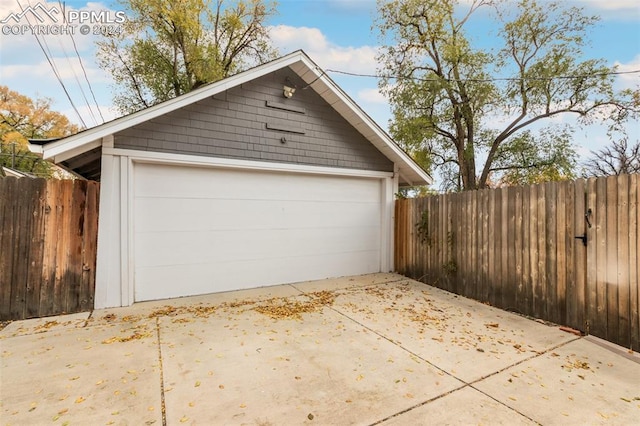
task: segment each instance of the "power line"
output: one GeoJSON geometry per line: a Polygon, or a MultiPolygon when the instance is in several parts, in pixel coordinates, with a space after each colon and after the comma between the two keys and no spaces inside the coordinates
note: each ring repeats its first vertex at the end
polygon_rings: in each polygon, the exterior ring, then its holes
{"type": "MultiPolygon", "coordinates": [[[[52,69],[58,81],[62,87],[65,94],[71,105],[78,117],[80,121],[86,129],[87,126],[74,103],[55,66],[52,60],[47,53],[42,43],[34,31],[34,36],[36,40],[52,69]]],[[[20,8],[23,15],[25,11],[21,4],[19,0],[15,0],[20,8]]],[[[27,15],[24,15],[29,25],[31,24],[27,15]]],[[[43,38],[44,42],[46,46],[46,40],[43,38]]],[[[47,50],[49,49],[47,44],[47,50]]]]}
{"type": "Polygon", "coordinates": [[[58,38],[58,42],[70,69],[77,84],[80,90],[81,95],[88,109],[88,111],[92,118],[95,125],[99,123],[98,122],[94,114],[91,106],[88,100],[83,87],[73,66],[70,58],[62,42],[61,38],[58,38]]]}
{"type": "Polygon", "coordinates": [[[400,80],[432,81],[465,82],[484,82],[507,81],[549,81],[556,80],[579,79],[594,77],[601,77],[613,75],[618,75],[639,74],[640,70],[624,71],[613,71],[600,73],[568,75],[563,76],[545,77],[502,77],[482,79],[475,78],[463,79],[433,78],[409,77],[404,77],[386,76],[374,74],[364,74],[331,69],[327,69],[326,72],[358,77],[377,78],[388,78],[400,80]]]}
{"type": "MultiPolygon", "coordinates": [[[[93,99],[103,124],[105,121],[101,111],[94,92],[90,82],[84,65],[81,57],[78,50],[75,40],[73,36],[73,32],[68,32],[70,37],[76,54],[83,73],[93,99]]],[[[66,18],[65,9],[60,0],[58,2],[63,12],[63,22],[67,23],[66,22],[66,18]]]]}

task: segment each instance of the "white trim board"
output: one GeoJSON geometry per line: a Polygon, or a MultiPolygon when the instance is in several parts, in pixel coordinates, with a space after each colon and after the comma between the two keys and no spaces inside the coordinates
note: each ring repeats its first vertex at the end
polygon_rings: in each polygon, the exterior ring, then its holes
{"type": "Polygon", "coordinates": [[[201,167],[235,168],[251,170],[258,170],[297,173],[305,173],[325,175],[333,175],[374,178],[379,178],[394,177],[394,172],[386,172],[357,169],[340,168],[273,162],[269,162],[246,160],[230,159],[218,157],[206,157],[194,155],[166,153],[123,149],[103,148],[103,154],[107,155],[122,156],[128,157],[135,162],[141,162],[163,164],[170,164],[201,167]]]}

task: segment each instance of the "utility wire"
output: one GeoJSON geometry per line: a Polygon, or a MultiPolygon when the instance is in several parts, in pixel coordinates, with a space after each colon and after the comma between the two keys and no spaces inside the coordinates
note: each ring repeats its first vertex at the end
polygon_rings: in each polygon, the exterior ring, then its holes
{"type": "MultiPolygon", "coordinates": [[[[78,58],[79,63],[83,72],[84,76],[88,86],[97,110],[103,124],[105,121],[101,111],[94,92],[90,82],[84,65],[82,59],[80,55],[72,32],[69,32],[69,35],[73,44],[74,50],[78,58]]],[[[61,0],[58,1],[58,2],[63,12],[63,22],[66,23],[66,15],[64,12],[65,10],[61,0]]]]}
{"type": "MultiPolygon", "coordinates": [[[[87,127],[82,117],[74,103],[56,68],[52,60],[47,53],[42,43],[34,31],[34,36],[47,60],[51,67],[66,96],[79,119],[85,128],[87,127]]],[[[20,8],[22,13],[24,14],[25,11],[19,0],[15,0],[20,8]]],[[[27,15],[22,15],[25,16],[29,25],[32,26],[27,15]]],[[[46,46],[46,40],[43,38],[44,42],[46,46]]],[[[48,44],[47,49],[48,51],[48,44]]]]}
{"type": "Polygon", "coordinates": [[[60,37],[58,37],[58,41],[61,49],[64,55],[69,67],[78,86],[80,90],[81,95],[84,100],[85,104],[92,119],[94,124],[97,125],[99,124],[87,97],[85,91],[81,82],[74,68],[70,58],[66,50],[60,37]]]}
{"type": "Polygon", "coordinates": [[[444,80],[450,82],[484,82],[507,81],[545,81],[558,80],[579,79],[591,77],[600,77],[614,75],[640,74],[640,70],[624,71],[613,71],[600,73],[571,75],[548,77],[508,77],[498,78],[476,79],[475,78],[463,79],[433,78],[409,77],[384,76],[382,75],[357,73],[331,69],[327,69],[326,73],[333,73],[351,76],[373,78],[388,78],[400,80],[431,81],[440,81],[444,80]]]}

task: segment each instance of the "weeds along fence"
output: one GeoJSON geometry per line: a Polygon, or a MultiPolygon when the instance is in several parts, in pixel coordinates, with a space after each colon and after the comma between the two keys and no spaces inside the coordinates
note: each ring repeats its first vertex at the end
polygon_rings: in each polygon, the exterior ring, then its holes
{"type": "Polygon", "coordinates": [[[481,190],[395,201],[395,265],[398,272],[437,287],[504,309],[569,326],[635,350],[640,349],[639,289],[640,213],[639,175],[624,175],[570,182],[555,182],[530,186],[481,190]]]}
{"type": "Polygon", "coordinates": [[[98,217],[99,183],[92,181],[19,178],[0,178],[0,320],[21,319],[92,310],[94,296],[98,217]]]}

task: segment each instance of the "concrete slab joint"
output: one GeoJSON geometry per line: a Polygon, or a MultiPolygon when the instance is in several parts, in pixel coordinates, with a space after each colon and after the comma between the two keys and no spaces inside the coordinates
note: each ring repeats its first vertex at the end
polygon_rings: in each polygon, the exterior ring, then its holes
{"type": "Polygon", "coordinates": [[[0,332],[1,364],[0,408],[2,423],[12,425],[49,423],[88,424],[343,424],[391,425],[420,424],[633,424],[640,414],[640,359],[637,354],[623,354],[596,342],[460,297],[395,274],[372,274],[137,304],[129,307],[98,310],[89,313],[14,322],[0,332]]]}

